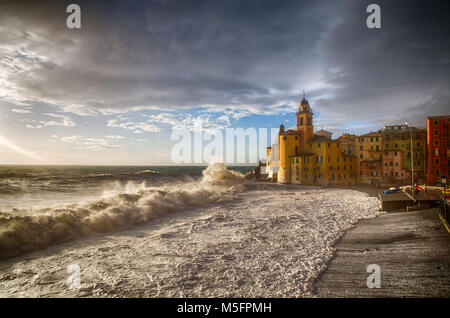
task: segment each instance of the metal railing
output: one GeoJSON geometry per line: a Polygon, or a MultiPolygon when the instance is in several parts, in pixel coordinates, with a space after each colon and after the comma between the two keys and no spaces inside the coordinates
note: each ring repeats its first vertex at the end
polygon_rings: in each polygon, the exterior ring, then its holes
{"type": "Polygon", "coordinates": [[[440,206],[440,210],[443,217],[447,222],[447,224],[450,224],[450,205],[448,200],[448,196],[447,195],[447,200],[445,200],[445,196],[443,195],[441,195],[440,206]]]}

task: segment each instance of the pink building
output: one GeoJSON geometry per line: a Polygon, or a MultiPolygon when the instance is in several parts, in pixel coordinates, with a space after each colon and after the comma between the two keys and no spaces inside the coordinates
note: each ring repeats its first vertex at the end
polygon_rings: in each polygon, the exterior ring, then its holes
{"type": "Polygon", "coordinates": [[[410,174],[409,170],[402,168],[402,151],[391,150],[387,151],[384,151],[383,156],[383,165],[382,169],[383,177],[383,182],[388,184],[393,183],[406,183],[404,184],[410,183],[410,174]]]}

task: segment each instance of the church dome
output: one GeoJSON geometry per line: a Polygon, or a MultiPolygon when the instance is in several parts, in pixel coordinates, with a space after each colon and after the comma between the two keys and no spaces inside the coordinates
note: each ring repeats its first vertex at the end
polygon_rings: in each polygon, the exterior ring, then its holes
{"type": "Polygon", "coordinates": [[[303,94],[303,98],[300,102],[299,109],[300,112],[311,112],[310,107],[308,100],[306,100],[305,95],[306,94],[303,94]]]}

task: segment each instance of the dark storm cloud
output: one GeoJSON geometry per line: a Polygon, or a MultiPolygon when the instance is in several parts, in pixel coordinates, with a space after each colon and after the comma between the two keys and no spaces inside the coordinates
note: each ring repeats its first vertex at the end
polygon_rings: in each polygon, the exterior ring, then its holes
{"type": "Polygon", "coordinates": [[[343,22],[328,34],[324,48],[326,55],[324,66],[327,82],[333,87],[330,98],[325,98],[315,101],[326,112],[338,111],[343,119],[353,117],[385,123],[402,122],[406,120],[415,124],[425,125],[425,116],[435,114],[448,114],[450,107],[449,99],[450,75],[450,25],[448,15],[450,11],[449,2],[443,1],[347,1],[338,13],[343,22]],[[382,29],[372,30],[362,26],[367,15],[360,15],[371,2],[377,3],[381,6],[382,29]]]}
{"type": "Polygon", "coordinates": [[[265,112],[275,111],[297,103],[301,89],[306,88],[314,109],[323,114],[321,122],[336,128],[350,120],[365,119],[380,123],[414,118],[417,123],[425,114],[443,112],[448,104],[450,64],[448,6],[445,2],[381,1],[171,1],[76,1],[82,7],[82,30],[70,30],[65,27],[65,8],[71,1],[38,2],[4,1],[0,3],[0,37],[6,100],[19,103],[38,101],[54,104],[72,112],[85,113],[94,110],[118,109],[124,110],[136,107],[165,109],[174,108],[207,107],[218,109],[228,107],[265,112]],[[372,2],[380,4],[382,11],[382,29],[370,31],[366,26],[366,5],[372,2]]]}
{"type": "MultiPolygon", "coordinates": [[[[82,14],[82,30],[70,30],[65,27],[65,3],[59,1],[43,6],[23,4],[16,8],[10,1],[10,7],[3,10],[3,19],[8,11],[7,27],[16,29],[14,36],[7,39],[6,44],[26,43],[23,55],[38,56],[35,65],[26,65],[21,73],[9,75],[8,82],[19,90],[16,97],[30,97],[61,105],[70,110],[89,107],[104,108],[155,107],[159,108],[213,106],[247,106],[261,108],[282,104],[286,100],[295,102],[303,80],[316,71],[315,44],[327,26],[320,10],[313,11],[314,1],[155,1],[131,2],[97,2],[81,2],[82,14]],[[42,67],[44,63],[54,63],[52,68],[42,67]]],[[[14,59],[21,60],[12,53],[14,59]]]]}

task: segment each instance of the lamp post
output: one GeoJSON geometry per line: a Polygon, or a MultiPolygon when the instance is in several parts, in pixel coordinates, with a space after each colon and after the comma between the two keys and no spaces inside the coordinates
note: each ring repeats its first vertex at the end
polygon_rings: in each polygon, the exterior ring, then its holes
{"type": "Polygon", "coordinates": [[[447,178],[446,176],[442,176],[441,179],[441,183],[443,184],[444,188],[443,200],[444,210],[444,218],[447,219],[446,208],[446,188],[447,178]]]}
{"type": "MultiPolygon", "coordinates": [[[[413,138],[412,127],[408,127],[408,128],[410,131],[410,148],[411,158],[411,194],[414,201],[415,194],[414,196],[414,166],[413,168],[414,163],[413,144],[413,138]]],[[[405,122],[405,125],[408,125],[408,122],[405,122]]]]}

